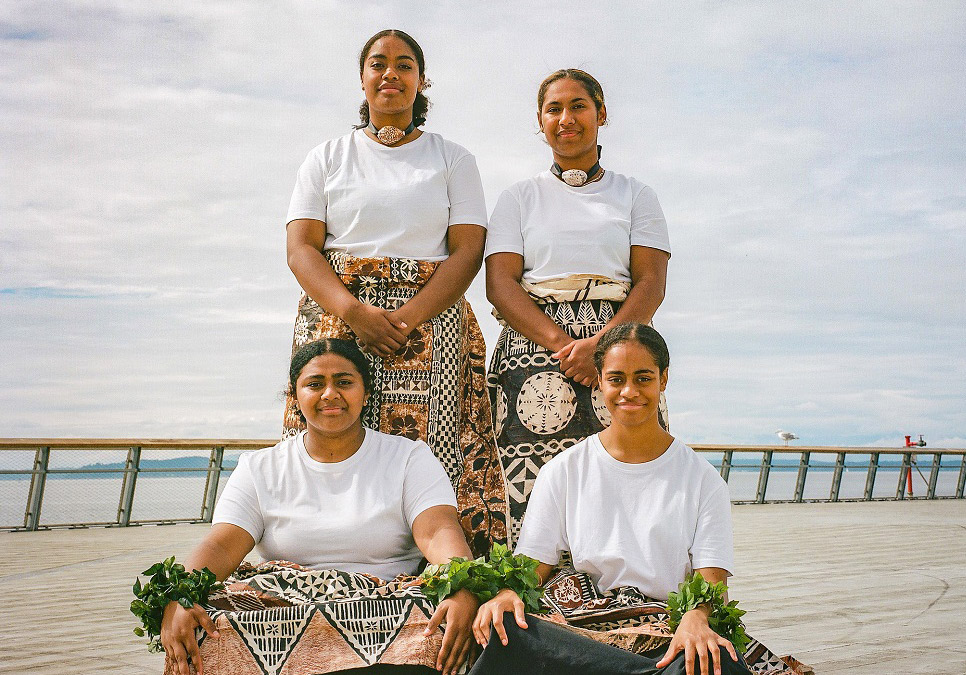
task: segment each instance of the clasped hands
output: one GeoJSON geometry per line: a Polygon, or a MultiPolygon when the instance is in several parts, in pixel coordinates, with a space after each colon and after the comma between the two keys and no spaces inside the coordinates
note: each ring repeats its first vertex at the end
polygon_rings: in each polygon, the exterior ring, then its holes
{"type": "Polygon", "coordinates": [[[396,353],[406,345],[415,331],[417,323],[407,316],[404,307],[392,311],[359,302],[353,305],[342,318],[359,339],[363,349],[373,355],[386,358],[396,353]]]}
{"type": "Polygon", "coordinates": [[[599,339],[598,335],[587,338],[574,339],[551,355],[560,362],[560,371],[567,377],[587,387],[592,387],[596,383],[597,375],[593,357],[599,339]]]}

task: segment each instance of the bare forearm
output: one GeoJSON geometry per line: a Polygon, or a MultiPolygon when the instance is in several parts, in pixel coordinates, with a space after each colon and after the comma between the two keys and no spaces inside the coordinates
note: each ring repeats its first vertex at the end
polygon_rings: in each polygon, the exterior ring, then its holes
{"type": "Polygon", "coordinates": [[[649,323],[662,303],[665,295],[665,286],[652,283],[643,280],[633,286],[620,308],[601,333],[614,326],[628,322],[649,323]]]}
{"type": "Polygon", "coordinates": [[[441,262],[431,277],[415,296],[408,301],[397,311],[410,327],[415,327],[438,316],[461,298],[478,272],[482,263],[480,253],[470,250],[461,249],[454,252],[445,260],[441,262]]]}
{"type": "Polygon", "coordinates": [[[542,311],[516,280],[505,277],[488,278],[487,289],[487,297],[509,326],[532,341],[554,352],[571,342],[572,338],[542,311]]]}
{"type": "Polygon", "coordinates": [[[255,546],[255,540],[246,530],[238,526],[225,523],[218,523],[213,525],[206,536],[193,550],[186,559],[185,568],[189,570],[200,569],[207,567],[215,574],[218,580],[222,580],[234,571],[255,546]]]}
{"type": "Polygon", "coordinates": [[[472,558],[472,554],[466,542],[462,528],[456,522],[439,527],[424,543],[425,548],[420,547],[427,560],[432,564],[444,564],[454,557],[472,558]]]}
{"type": "Polygon", "coordinates": [[[219,581],[223,580],[237,568],[244,556],[238,560],[234,560],[233,556],[218,543],[212,541],[202,540],[189,555],[185,563],[185,568],[190,571],[207,567],[214,573],[219,581]]]}
{"type": "Polygon", "coordinates": [[[664,300],[666,288],[667,271],[669,256],[666,252],[651,248],[639,246],[631,246],[630,269],[632,281],[632,287],[621,307],[605,329],[627,322],[649,323],[664,300]]]}
{"type": "Polygon", "coordinates": [[[344,319],[346,315],[359,301],[350,293],[319,250],[308,244],[300,244],[289,247],[288,264],[297,280],[307,295],[328,312],[344,319]]]}

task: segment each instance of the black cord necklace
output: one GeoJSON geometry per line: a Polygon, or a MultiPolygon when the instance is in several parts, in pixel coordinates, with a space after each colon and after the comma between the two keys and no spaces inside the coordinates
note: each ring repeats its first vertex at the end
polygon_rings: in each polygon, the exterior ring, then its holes
{"type": "Polygon", "coordinates": [[[597,146],[598,161],[587,171],[577,169],[563,170],[558,163],[554,162],[551,167],[551,171],[560,180],[573,187],[580,187],[600,179],[603,175],[603,171],[600,166],[599,159],[602,149],[600,145],[597,146]]]}
{"type": "Polygon", "coordinates": [[[377,129],[371,121],[366,128],[383,144],[389,146],[395,145],[404,138],[415,130],[415,124],[413,120],[405,130],[389,125],[377,129]]]}

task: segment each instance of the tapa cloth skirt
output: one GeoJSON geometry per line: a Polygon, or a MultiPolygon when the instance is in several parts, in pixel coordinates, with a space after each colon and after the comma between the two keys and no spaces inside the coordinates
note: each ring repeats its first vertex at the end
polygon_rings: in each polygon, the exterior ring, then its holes
{"type": "MultiPolygon", "coordinates": [[[[460,521],[475,556],[486,553],[493,542],[507,542],[507,507],[505,481],[494,440],[489,400],[485,388],[485,346],[480,328],[468,302],[463,297],[437,317],[417,327],[402,350],[385,359],[367,354],[373,377],[373,389],[362,417],[363,425],[383,432],[426,441],[448,473],[457,495],[460,521]]],[[[393,311],[413,297],[431,277],[439,263],[399,258],[357,258],[338,251],[325,251],[326,258],[347,289],[363,303],[393,311]]],[[[293,353],[305,343],[322,338],[358,339],[345,322],[326,311],[304,293],[300,300],[293,341],[293,353]]],[[[283,436],[289,437],[304,429],[292,396],[287,396],[283,436]]]]}

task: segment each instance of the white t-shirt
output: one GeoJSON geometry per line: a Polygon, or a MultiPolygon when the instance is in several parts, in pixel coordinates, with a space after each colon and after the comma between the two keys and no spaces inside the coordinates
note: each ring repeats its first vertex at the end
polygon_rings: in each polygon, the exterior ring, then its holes
{"type": "Polygon", "coordinates": [[[500,195],[489,222],[485,256],[503,252],[517,253],[524,257],[524,280],[533,283],[579,274],[595,274],[621,281],[630,281],[630,247],[635,245],[670,251],[666,221],[654,190],[633,178],[606,170],[601,180],[579,188],[569,186],[548,170],[511,186],[500,195]]]}
{"type": "Polygon", "coordinates": [[[531,494],[516,551],[551,565],[558,563],[560,551],[571,551],[575,568],[589,574],[602,591],[625,585],[634,586],[653,599],[665,600],[694,568],[716,567],[733,570],[733,548],[730,501],[727,485],[712,465],[676,438],[666,452],[654,460],[634,465],[613,459],[594,434],[556,456],[541,469],[531,494]]]}
{"type": "Polygon", "coordinates": [[[283,559],[316,569],[330,568],[372,574],[383,579],[414,573],[422,556],[413,539],[411,527],[416,517],[431,506],[456,505],[455,493],[443,468],[426,443],[367,429],[364,442],[357,452],[343,462],[321,463],[309,457],[304,445],[304,432],[273,447],[243,454],[226,484],[214,512],[212,523],[229,523],[245,529],[256,540],[256,551],[265,559],[283,559]]]}
{"type": "Polygon", "coordinates": [[[288,211],[287,222],[297,219],[313,219],[325,222],[327,233],[325,249],[340,250],[357,257],[397,257],[436,261],[448,258],[447,228],[456,224],[473,224],[485,227],[487,222],[483,189],[475,158],[464,148],[433,133],[424,132],[416,140],[397,147],[386,146],[368,137],[363,130],[356,130],[348,135],[325,142],[312,150],[300,168],[288,211]]]}

